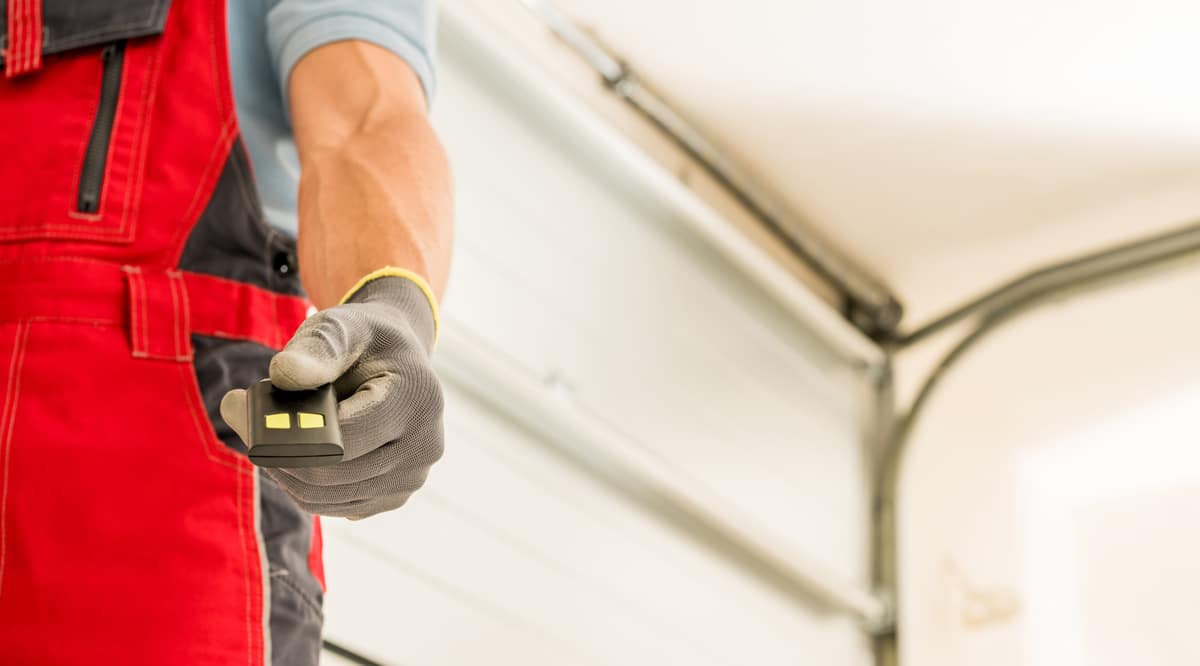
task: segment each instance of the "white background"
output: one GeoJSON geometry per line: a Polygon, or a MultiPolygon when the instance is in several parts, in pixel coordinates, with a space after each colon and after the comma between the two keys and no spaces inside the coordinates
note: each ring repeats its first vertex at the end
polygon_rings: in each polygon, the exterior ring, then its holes
{"type": "Polygon", "coordinates": [[[903,664],[1003,666],[1122,666],[1126,664],[1200,664],[1195,634],[1195,601],[1200,593],[1200,446],[1200,362],[1195,351],[1200,325],[1192,300],[1200,290],[1200,271],[1194,265],[1108,289],[1035,312],[985,341],[947,376],[914,432],[899,495],[903,664]]]}

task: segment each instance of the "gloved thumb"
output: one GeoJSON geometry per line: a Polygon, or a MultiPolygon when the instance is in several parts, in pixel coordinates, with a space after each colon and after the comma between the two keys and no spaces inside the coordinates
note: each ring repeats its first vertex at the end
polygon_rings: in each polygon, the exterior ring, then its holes
{"type": "Polygon", "coordinates": [[[244,443],[248,443],[247,410],[247,391],[239,388],[228,391],[223,397],[219,407],[222,418],[244,443]]]}
{"type": "Polygon", "coordinates": [[[269,377],[273,385],[279,389],[292,391],[312,389],[334,382],[347,370],[354,360],[354,355],[349,352],[353,342],[353,331],[347,324],[328,312],[322,312],[305,322],[286,346],[272,358],[269,368],[269,377]]]}

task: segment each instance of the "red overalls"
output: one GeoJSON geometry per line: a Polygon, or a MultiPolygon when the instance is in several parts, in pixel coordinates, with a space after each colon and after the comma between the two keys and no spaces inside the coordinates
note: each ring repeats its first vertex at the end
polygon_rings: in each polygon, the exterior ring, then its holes
{"type": "Polygon", "coordinates": [[[3,5],[5,75],[0,81],[0,664],[264,664],[272,653],[276,664],[315,664],[320,632],[319,533],[306,515],[236,450],[241,445],[215,414],[222,393],[266,376],[270,355],[285,343],[306,313],[290,242],[264,225],[237,127],[226,58],[225,0],[9,0],[3,5]]]}

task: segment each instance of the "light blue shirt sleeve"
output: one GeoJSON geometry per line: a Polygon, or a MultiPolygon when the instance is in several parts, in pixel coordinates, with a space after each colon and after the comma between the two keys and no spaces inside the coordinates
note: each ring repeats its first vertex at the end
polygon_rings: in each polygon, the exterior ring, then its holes
{"type": "Polygon", "coordinates": [[[350,39],[363,40],[392,51],[407,62],[419,78],[429,103],[435,91],[434,65],[436,3],[432,0],[228,0],[229,53],[233,86],[242,138],[253,163],[257,188],[267,222],[285,234],[296,235],[296,203],[300,168],[293,137],[287,100],[287,79],[296,62],[311,50],[328,43],[350,39]]]}
{"type": "Polygon", "coordinates": [[[427,101],[433,99],[435,78],[431,55],[435,47],[435,3],[430,0],[275,0],[267,13],[267,42],[271,59],[279,80],[282,100],[287,100],[287,83],[290,72],[298,60],[317,47],[333,42],[351,39],[366,41],[391,51],[405,60],[417,75],[424,89],[427,101]]]}

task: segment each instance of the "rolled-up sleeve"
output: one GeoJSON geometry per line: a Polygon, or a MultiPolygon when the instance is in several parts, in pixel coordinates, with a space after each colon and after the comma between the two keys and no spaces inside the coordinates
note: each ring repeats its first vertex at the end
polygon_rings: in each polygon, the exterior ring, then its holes
{"type": "Polygon", "coordinates": [[[272,63],[277,73],[283,100],[287,100],[287,84],[289,75],[296,62],[311,50],[328,43],[352,39],[366,41],[391,51],[408,63],[422,83],[428,104],[433,98],[436,86],[433,58],[435,45],[436,5],[435,0],[279,0],[272,4],[267,17],[267,37],[272,63]]]}

